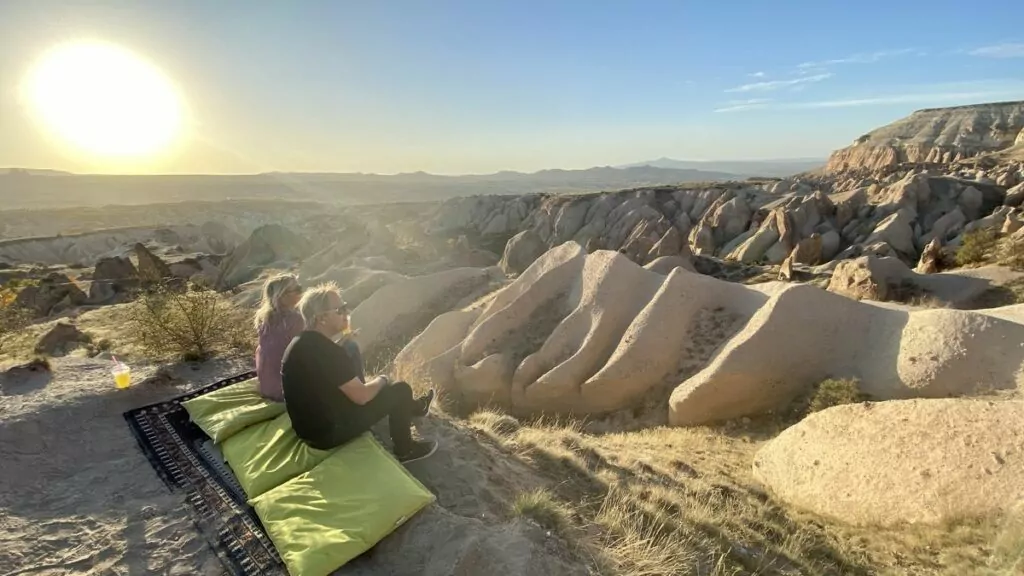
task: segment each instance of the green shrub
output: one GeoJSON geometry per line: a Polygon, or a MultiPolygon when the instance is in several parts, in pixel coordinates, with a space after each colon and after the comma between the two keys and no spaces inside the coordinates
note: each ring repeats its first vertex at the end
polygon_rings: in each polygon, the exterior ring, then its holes
{"type": "Polygon", "coordinates": [[[823,381],[817,385],[808,405],[807,412],[812,413],[835,406],[865,401],[869,398],[860,391],[860,384],[858,380],[850,378],[844,379],[834,379],[830,378],[823,381]]]}
{"type": "Polygon", "coordinates": [[[991,259],[997,246],[997,234],[993,229],[987,228],[982,228],[964,234],[961,245],[956,254],[955,261],[958,266],[965,266],[984,263],[991,259]]]}
{"type": "Polygon", "coordinates": [[[171,358],[187,361],[198,361],[207,359],[219,352],[238,351],[251,344],[253,337],[250,333],[250,320],[224,297],[217,292],[196,286],[173,286],[164,284],[142,293],[129,314],[128,331],[145,353],[155,358],[171,358]]]}

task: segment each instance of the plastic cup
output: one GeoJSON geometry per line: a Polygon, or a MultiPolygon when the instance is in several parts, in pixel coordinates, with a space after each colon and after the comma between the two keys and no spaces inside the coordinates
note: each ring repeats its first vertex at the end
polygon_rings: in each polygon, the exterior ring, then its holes
{"type": "Polygon", "coordinates": [[[112,375],[113,375],[116,388],[123,389],[130,387],[131,379],[130,368],[124,364],[117,364],[112,370],[112,375]]]}

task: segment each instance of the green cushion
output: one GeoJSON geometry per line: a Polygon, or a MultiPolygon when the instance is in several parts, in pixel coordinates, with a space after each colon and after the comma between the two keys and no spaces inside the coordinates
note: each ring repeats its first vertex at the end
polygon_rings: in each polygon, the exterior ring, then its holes
{"type": "Polygon", "coordinates": [[[336,450],[326,459],[310,471],[249,500],[292,576],[324,576],[337,569],[370,548],[434,500],[434,496],[368,433],[336,450]]]}
{"type": "Polygon", "coordinates": [[[275,418],[285,411],[285,404],[264,399],[258,392],[256,378],[225,387],[182,403],[190,415],[192,421],[218,444],[237,432],[250,425],[275,418]]]}
{"type": "Polygon", "coordinates": [[[301,474],[309,471],[326,458],[331,452],[313,449],[299,439],[292,427],[289,415],[285,413],[273,419],[250,426],[228,438],[221,446],[222,453],[248,497],[253,498],[301,474]]]}

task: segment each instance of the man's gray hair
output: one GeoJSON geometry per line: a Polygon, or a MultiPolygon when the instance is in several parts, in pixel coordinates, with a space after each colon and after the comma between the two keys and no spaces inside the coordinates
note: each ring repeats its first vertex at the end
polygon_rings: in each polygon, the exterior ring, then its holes
{"type": "Polygon", "coordinates": [[[303,319],[304,325],[307,330],[311,330],[315,328],[317,318],[322,314],[332,309],[330,298],[330,294],[335,294],[341,297],[340,288],[333,282],[327,282],[306,290],[298,304],[299,311],[303,319]]]}

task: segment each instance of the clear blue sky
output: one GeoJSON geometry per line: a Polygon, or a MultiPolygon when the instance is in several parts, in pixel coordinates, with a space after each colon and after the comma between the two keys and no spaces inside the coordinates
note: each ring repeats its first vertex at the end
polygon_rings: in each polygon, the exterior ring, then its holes
{"type": "Polygon", "coordinates": [[[272,170],[457,173],[612,165],[665,156],[683,159],[742,159],[823,156],[871,129],[924,107],[1024,98],[1024,4],[1019,0],[993,0],[977,11],[960,0],[827,2],[810,0],[766,2],[458,0],[388,1],[294,1],[290,2],[161,0],[69,2],[25,0],[0,5],[0,165],[94,171],[98,168],[50,149],[17,101],[17,86],[32,61],[49,46],[73,38],[95,38],[121,44],[156,64],[179,85],[190,109],[190,140],[180,153],[149,172],[234,173],[272,170]]]}

